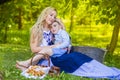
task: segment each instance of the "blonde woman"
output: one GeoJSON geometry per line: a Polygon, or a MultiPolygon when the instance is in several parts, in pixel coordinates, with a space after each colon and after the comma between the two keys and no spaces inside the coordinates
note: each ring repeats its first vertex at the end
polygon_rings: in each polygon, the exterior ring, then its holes
{"type": "MultiPolygon", "coordinates": [[[[30,43],[31,51],[36,54],[37,53],[41,51],[42,49],[46,48],[46,50],[51,48],[48,46],[51,45],[52,37],[53,36],[52,33],[51,33],[49,28],[50,28],[49,26],[53,23],[56,18],[56,16],[57,14],[55,9],[51,7],[48,7],[43,10],[38,18],[37,22],[35,23],[31,29],[30,43]]],[[[23,71],[24,70],[30,66],[30,63],[31,59],[29,59],[25,61],[17,61],[16,67],[23,71]]],[[[52,50],[48,50],[51,51],[50,53],[48,53],[49,56],[50,54],[51,56],[52,50]]],[[[41,55],[41,59],[43,56],[44,55],[41,55]]]]}

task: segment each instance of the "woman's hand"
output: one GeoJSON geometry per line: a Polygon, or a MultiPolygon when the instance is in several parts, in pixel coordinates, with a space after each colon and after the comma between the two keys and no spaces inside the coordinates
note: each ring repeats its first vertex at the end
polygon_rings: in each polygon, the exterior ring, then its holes
{"type": "Polygon", "coordinates": [[[50,56],[53,54],[52,49],[50,46],[44,46],[44,48],[42,48],[40,52],[37,53],[50,56]]]}

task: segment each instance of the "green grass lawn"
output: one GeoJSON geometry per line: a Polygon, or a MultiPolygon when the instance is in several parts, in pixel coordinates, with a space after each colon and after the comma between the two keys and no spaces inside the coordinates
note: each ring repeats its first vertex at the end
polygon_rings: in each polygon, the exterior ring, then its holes
{"type": "MultiPolygon", "coordinates": [[[[4,79],[2,80],[34,80],[32,79],[27,79],[19,74],[22,73],[17,69],[15,67],[16,60],[23,60],[27,59],[32,56],[31,50],[30,50],[29,46],[16,45],[10,44],[0,44],[0,70],[2,74],[4,79]]],[[[58,76],[56,76],[52,77],[48,75],[48,76],[43,79],[45,80],[94,80],[89,78],[84,78],[71,75],[63,73],[62,73],[58,76]]],[[[113,56],[113,58],[112,62],[109,62],[109,60],[106,60],[105,63],[106,65],[119,67],[120,69],[120,64],[119,66],[117,62],[120,60],[119,57],[120,56],[113,56]]],[[[96,79],[99,80],[105,80],[103,79],[96,79]]],[[[109,59],[111,58],[106,58],[109,59]]]]}

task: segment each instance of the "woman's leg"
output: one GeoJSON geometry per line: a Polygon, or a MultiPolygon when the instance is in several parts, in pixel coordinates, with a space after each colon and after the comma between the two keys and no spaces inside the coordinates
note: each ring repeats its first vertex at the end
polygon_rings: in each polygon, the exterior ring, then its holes
{"type": "Polygon", "coordinates": [[[16,64],[16,68],[22,71],[23,71],[27,69],[27,67],[19,66],[21,65],[16,64]]]}
{"type": "Polygon", "coordinates": [[[120,80],[120,69],[118,69],[114,67],[109,67],[101,63],[96,60],[93,60],[89,62],[86,62],[82,65],[76,70],[72,73],[71,74],[78,76],[82,76],[92,78],[109,78],[109,80],[120,80]]]}
{"type": "Polygon", "coordinates": [[[31,64],[34,65],[36,65],[40,59],[44,57],[44,55],[38,54],[34,56],[34,57],[24,61],[17,61],[16,66],[18,68],[22,70],[24,70],[24,68],[28,68],[31,64]]]}
{"type": "Polygon", "coordinates": [[[54,65],[58,67],[60,67],[61,71],[62,71],[66,72],[71,73],[75,71],[77,69],[83,64],[86,62],[88,62],[92,60],[93,59],[81,53],[77,52],[72,52],[68,54],[64,54],[61,56],[56,58],[52,57],[51,56],[51,60],[53,64],[54,65]]]}
{"type": "Polygon", "coordinates": [[[48,55],[46,56],[51,56],[53,53],[52,48],[48,47],[47,47],[43,49],[39,52],[39,54],[48,55]]]}

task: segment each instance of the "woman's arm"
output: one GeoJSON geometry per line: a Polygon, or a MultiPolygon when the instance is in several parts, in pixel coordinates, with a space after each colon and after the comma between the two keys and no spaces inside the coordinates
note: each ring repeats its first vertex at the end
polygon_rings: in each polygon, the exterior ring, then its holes
{"type": "Polygon", "coordinates": [[[42,49],[50,47],[51,46],[38,46],[38,37],[34,38],[34,40],[30,40],[30,46],[31,50],[33,53],[37,53],[41,51],[42,49]]]}
{"type": "Polygon", "coordinates": [[[38,53],[42,48],[43,47],[38,47],[38,43],[37,39],[38,41],[37,36],[35,39],[30,41],[30,47],[32,52],[34,53],[38,53]]]}

